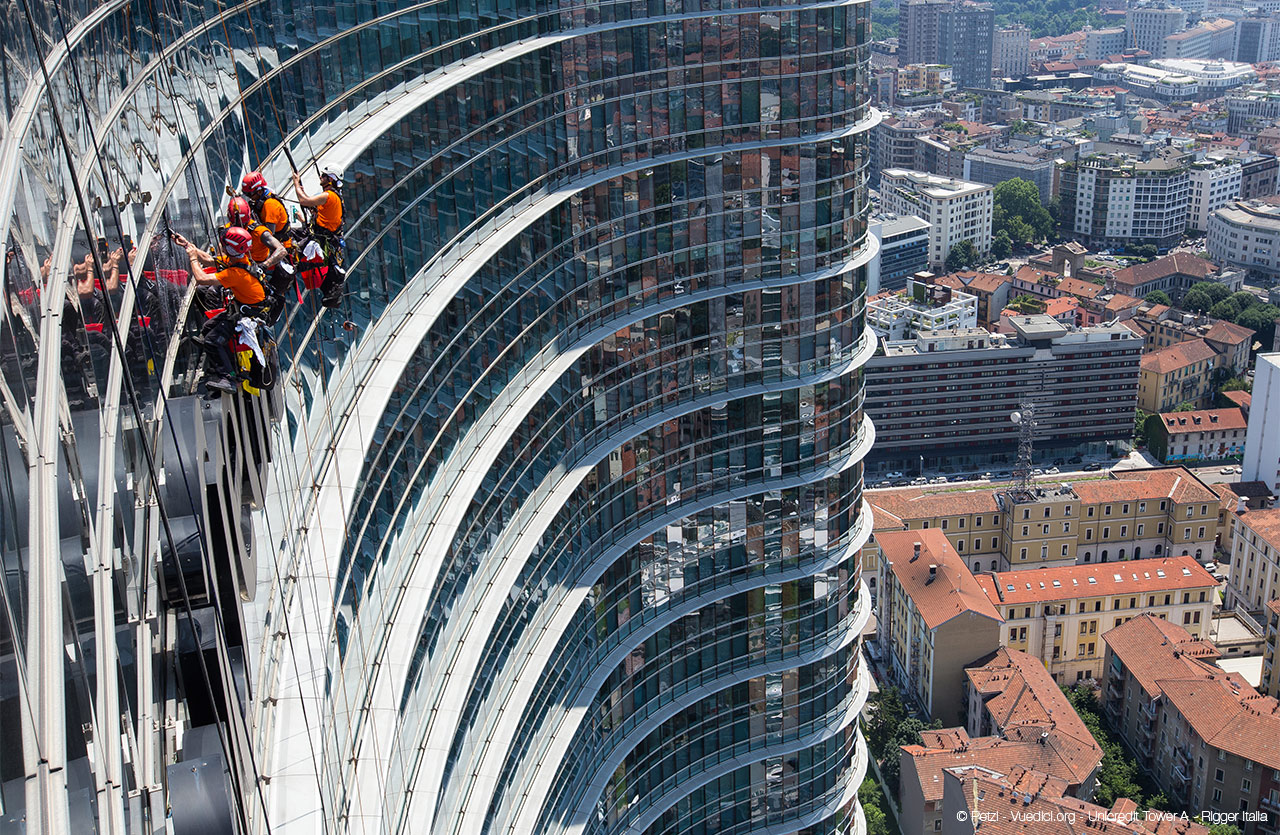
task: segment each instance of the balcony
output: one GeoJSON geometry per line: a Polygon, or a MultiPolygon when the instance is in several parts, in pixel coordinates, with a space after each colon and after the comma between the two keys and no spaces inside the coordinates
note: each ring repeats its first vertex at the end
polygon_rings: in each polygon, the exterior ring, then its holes
{"type": "Polygon", "coordinates": [[[1280,813],[1280,799],[1272,795],[1268,794],[1261,799],[1261,805],[1265,808],[1277,813],[1280,813]]]}
{"type": "Polygon", "coordinates": [[[1106,698],[1109,700],[1122,698],[1124,690],[1124,682],[1115,678],[1109,678],[1106,687],[1106,698]]]}
{"type": "Polygon", "coordinates": [[[1190,768],[1184,769],[1184,766],[1176,763],[1172,770],[1172,775],[1176,784],[1181,785],[1185,785],[1189,783],[1190,779],[1190,768]]]}

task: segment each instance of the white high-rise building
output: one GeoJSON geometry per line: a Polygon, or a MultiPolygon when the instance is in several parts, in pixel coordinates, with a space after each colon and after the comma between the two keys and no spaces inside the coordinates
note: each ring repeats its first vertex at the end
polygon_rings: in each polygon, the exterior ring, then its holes
{"type": "Polygon", "coordinates": [[[880,193],[882,210],[904,215],[913,214],[926,220],[932,225],[930,232],[929,263],[932,268],[942,268],[951,249],[961,241],[970,240],[979,253],[988,253],[992,237],[993,186],[903,169],[887,169],[881,173],[880,193]]]}
{"type": "Polygon", "coordinates": [[[1216,210],[1239,198],[1242,180],[1242,167],[1239,160],[1218,156],[1210,156],[1192,164],[1189,169],[1190,201],[1186,228],[1197,231],[1208,230],[1210,216],[1216,210]]]}
{"type": "Polygon", "coordinates": [[[1244,457],[1242,467],[1242,481],[1257,481],[1265,483],[1273,492],[1280,490],[1280,352],[1257,354],[1244,457]]]}

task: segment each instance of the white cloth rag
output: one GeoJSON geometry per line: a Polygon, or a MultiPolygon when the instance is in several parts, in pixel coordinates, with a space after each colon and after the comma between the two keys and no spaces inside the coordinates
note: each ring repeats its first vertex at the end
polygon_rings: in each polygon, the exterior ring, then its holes
{"type": "Polygon", "coordinates": [[[257,332],[258,324],[256,319],[249,317],[243,317],[237,322],[236,332],[239,339],[245,346],[251,350],[260,365],[265,366],[266,362],[264,353],[257,339],[257,332]]]}

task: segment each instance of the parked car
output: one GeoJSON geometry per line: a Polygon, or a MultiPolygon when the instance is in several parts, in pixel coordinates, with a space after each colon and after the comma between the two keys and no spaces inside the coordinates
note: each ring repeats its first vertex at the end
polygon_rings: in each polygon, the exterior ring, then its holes
{"type": "Polygon", "coordinates": [[[1082,456],[1077,455],[1070,458],[1068,463],[1076,464],[1080,464],[1084,460],[1082,456]]]}
{"type": "Polygon", "coordinates": [[[1044,475],[1044,470],[1040,468],[1035,468],[1031,470],[1030,476],[1039,476],[1044,475]]]}
{"type": "Polygon", "coordinates": [[[1051,466],[1046,472],[1051,475],[1055,475],[1061,472],[1058,466],[1051,466]]]}
{"type": "Polygon", "coordinates": [[[1235,468],[1232,466],[1222,467],[1219,471],[1221,475],[1230,475],[1235,473],[1235,468]]]}
{"type": "Polygon", "coordinates": [[[1097,462],[1093,462],[1083,466],[1081,470],[1091,472],[1100,470],[1104,469],[1104,464],[1097,462]]]}
{"type": "Polygon", "coordinates": [[[887,473],[885,477],[889,479],[899,479],[904,477],[904,473],[899,471],[894,471],[887,473]]]}
{"type": "Polygon", "coordinates": [[[932,479],[930,479],[928,483],[933,484],[945,484],[948,480],[946,476],[939,476],[932,479]]]}

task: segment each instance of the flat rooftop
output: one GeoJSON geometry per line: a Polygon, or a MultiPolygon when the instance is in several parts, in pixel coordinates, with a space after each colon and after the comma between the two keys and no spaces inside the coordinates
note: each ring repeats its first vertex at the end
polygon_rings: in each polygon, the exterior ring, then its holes
{"type": "Polygon", "coordinates": [[[1067,334],[1069,330],[1066,326],[1049,316],[1038,314],[1012,317],[1008,320],[1010,325],[1020,337],[1030,340],[1056,339],[1067,334]]]}

